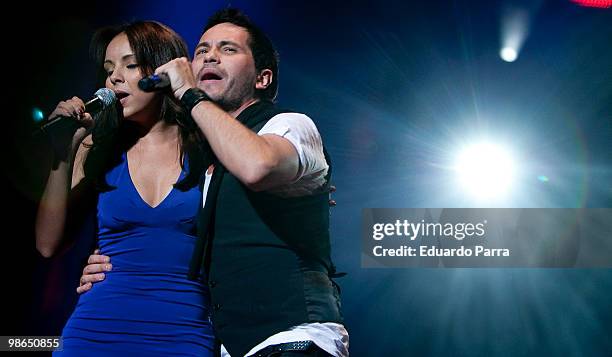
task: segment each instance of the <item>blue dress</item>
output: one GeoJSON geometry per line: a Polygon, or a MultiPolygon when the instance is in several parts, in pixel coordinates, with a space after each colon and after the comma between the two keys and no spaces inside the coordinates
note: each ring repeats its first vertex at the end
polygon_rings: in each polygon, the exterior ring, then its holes
{"type": "MultiPolygon", "coordinates": [[[[213,356],[214,339],[209,311],[210,304],[208,290],[202,282],[187,280],[188,268],[195,242],[196,228],[195,218],[200,202],[201,191],[196,187],[184,192],[174,188],[166,198],[155,208],[148,205],[140,196],[131,180],[127,164],[127,157],[124,153],[120,164],[107,173],[107,182],[116,189],[100,194],[97,207],[99,248],[102,254],[110,256],[113,267],[102,282],[95,283],[91,290],[80,296],[77,304],[63,331],[63,351],[53,354],[59,356],[213,356]]],[[[183,170],[180,179],[186,174],[183,170]]]]}

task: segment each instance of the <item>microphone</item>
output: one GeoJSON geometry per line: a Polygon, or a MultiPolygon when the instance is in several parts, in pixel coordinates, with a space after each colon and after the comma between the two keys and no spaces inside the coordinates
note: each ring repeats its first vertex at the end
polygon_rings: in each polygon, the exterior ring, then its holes
{"type": "MultiPolygon", "coordinates": [[[[111,106],[117,100],[114,92],[107,88],[103,88],[96,90],[94,98],[85,103],[85,112],[90,113],[92,116],[111,106]]],[[[66,130],[76,130],[79,126],[78,122],[72,118],[62,117],[64,116],[59,116],[45,123],[35,135],[39,135],[42,133],[49,133],[66,130]]]]}
{"type": "Polygon", "coordinates": [[[158,74],[154,74],[150,76],[144,78],[139,81],[138,85],[141,90],[145,92],[151,92],[155,91],[162,90],[170,86],[170,80],[167,74],[163,73],[158,74]]]}

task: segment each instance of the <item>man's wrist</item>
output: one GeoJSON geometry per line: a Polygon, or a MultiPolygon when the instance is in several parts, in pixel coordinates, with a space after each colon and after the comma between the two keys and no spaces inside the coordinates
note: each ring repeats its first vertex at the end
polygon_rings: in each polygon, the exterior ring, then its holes
{"type": "Polygon", "coordinates": [[[181,97],[181,102],[186,109],[187,113],[191,114],[192,109],[199,103],[203,101],[211,101],[210,97],[203,91],[196,87],[187,89],[181,97]]]}

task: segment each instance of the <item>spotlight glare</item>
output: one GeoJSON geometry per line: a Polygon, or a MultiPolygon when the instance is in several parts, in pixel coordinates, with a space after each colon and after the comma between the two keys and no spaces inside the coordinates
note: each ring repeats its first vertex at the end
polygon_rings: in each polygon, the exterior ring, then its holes
{"type": "Polygon", "coordinates": [[[511,157],[507,151],[500,147],[489,143],[480,143],[468,147],[458,155],[457,162],[455,169],[459,176],[460,182],[465,189],[478,198],[490,198],[502,195],[508,191],[512,183],[514,176],[514,163],[511,157]]]}
{"type": "Polygon", "coordinates": [[[36,122],[39,122],[43,120],[44,119],[44,115],[42,111],[38,108],[33,108],[32,113],[33,120],[36,122]]]}
{"type": "Polygon", "coordinates": [[[518,55],[516,50],[510,47],[504,47],[500,52],[500,56],[504,61],[509,62],[513,62],[517,59],[518,55]]]}
{"type": "Polygon", "coordinates": [[[525,5],[520,7],[508,4],[504,8],[501,20],[500,36],[500,50],[499,54],[502,59],[507,62],[512,62],[516,60],[529,33],[530,19],[535,10],[534,5],[530,6],[525,5]]]}

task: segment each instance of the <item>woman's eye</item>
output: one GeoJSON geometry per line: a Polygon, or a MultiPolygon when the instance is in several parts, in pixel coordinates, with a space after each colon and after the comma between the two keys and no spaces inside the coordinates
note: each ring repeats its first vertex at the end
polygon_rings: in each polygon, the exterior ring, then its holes
{"type": "Polygon", "coordinates": [[[126,66],[126,68],[131,69],[133,69],[138,68],[138,64],[130,64],[126,66]]]}

